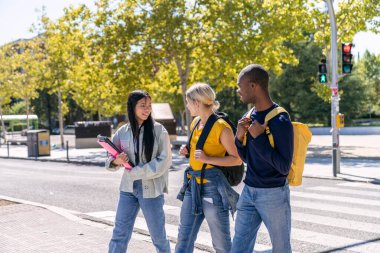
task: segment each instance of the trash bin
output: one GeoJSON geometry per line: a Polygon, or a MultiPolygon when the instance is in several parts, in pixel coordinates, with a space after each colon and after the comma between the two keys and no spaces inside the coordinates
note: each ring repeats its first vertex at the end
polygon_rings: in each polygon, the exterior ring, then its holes
{"type": "Polygon", "coordinates": [[[49,156],[50,156],[50,134],[48,130],[44,129],[41,129],[37,130],[31,130],[27,131],[27,139],[28,157],[49,156]]]}
{"type": "Polygon", "coordinates": [[[81,122],[75,122],[75,148],[79,149],[86,148],[98,148],[100,147],[98,143],[95,141],[97,141],[97,137],[99,134],[104,136],[111,137],[112,129],[112,122],[110,121],[83,121],[81,122]]]}

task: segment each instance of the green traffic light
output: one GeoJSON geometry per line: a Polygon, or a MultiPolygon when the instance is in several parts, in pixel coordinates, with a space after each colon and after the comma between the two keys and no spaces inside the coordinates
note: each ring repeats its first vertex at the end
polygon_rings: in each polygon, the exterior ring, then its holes
{"type": "Polygon", "coordinates": [[[327,83],[327,75],[325,74],[319,74],[319,82],[322,83],[327,83]]]}

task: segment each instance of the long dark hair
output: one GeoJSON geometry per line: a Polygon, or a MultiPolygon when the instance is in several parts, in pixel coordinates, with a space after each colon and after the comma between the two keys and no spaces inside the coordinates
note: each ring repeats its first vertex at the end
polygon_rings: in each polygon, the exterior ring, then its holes
{"type": "MultiPolygon", "coordinates": [[[[135,108],[138,101],[142,99],[147,98],[151,99],[150,95],[146,92],[141,90],[135,90],[129,94],[127,103],[127,107],[128,117],[133,134],[134,138],[138,138],[138,130],[139,126],[135,114],[135,108]]],[[[147,119],[143,122],[142,126],[144,126],[144,130],[143,139],[142,149],[148,162],[151,160],[152,156],[154,141],[154,121],[150,113],[147,119]]]]}

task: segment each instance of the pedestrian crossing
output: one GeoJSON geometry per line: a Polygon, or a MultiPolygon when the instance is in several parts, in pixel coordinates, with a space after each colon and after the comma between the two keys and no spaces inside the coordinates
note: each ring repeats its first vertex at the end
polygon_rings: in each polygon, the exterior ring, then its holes
{"type": "MultiPolygon", "coordinates": [[[[380,185],[371,184],[356,182],[341,182],[331,185],[325,186],[297,187],[291,189],[292,223],[292,242],[293,252],[380,252],[380,185]]],[[[175,243],[178,231],[178,223],[180,212],[180,206],[165,205],[164,208],[167,219],[166,229],[169,238],[175,243]],[[176,219],[169,219],[174,216],[176,219]]],[[[213,253],[211,236],[207,228],[207,224],[204,222],[203,227],[199,233],[196,242],[196,247],[213,253]]],[[[267,229],[262,225],[259,231],[255,248],[255,252],[271,252],[271,246],[267,229]]],[[[88,213],[86,215],[114,222],[115,212],[111,211],[101,212],[88,213]]],[[[135,229],[143,233],[148,233],[146,222],[142,215],[138,215],[135,225],[135,229]]],[[[233,237],[234,231],[234,222],[231,218],[231,232],[233,237]]]]}

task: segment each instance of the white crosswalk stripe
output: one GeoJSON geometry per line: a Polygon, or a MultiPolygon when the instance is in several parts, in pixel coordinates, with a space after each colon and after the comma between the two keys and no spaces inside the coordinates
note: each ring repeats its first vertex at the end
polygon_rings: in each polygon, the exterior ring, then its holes
{"type": "Polygon", "coordinates": [[[333,193],[341,193],[353,195],[367,196],[376,197],[380,198],[380,191],[376,192],[372,191],[366,191],[354,189],[344,189],[333,187],[320,186],[316,187],[312,187],[308,188],[310,190],[326,192],[333,193]]]}
{"type": "Polygon", "coordinates": [[[380,190],[380,185],[378,184],[365,183],[353,182],[348,182],[344,183],[338,184],[338,186],[344,186],[358,188],[363,188],[367,189],[380,190]]]}
{"type": "Polygon", "coordinates": [[[369,201],[365,199],[348,197],[336,196],[321,194],[309,193],[292,191],[291,194],[292,198],[293,196],[300,197],[310,199],[325,200],[339,202],[355,204],[364,205],[379,206],[380,208],[380,201],[375,200],[369,201]]]}
{"type": "Polygon", "coordinates": [[[380,218],[380,211],[370,210],[362,208],[358,208],[341,206],[323,203],[319,203],[308,201],[303,200],[301,201],[295,200],[291,200],[291,205],[294,207],[298,207],[302,208],[318,210],[325,211],[335,212],[344,214],[348,214],[367,217],[380,218]]]}
{"type": "MultiPolygon", "coordinates": [[[[322,247],[330,249],[354,252],[380,252],[380,227],[379,223],[380,215],[380,191],[380,187],[361,183],[350,182],[348,183],[342,183],[332,186],[320,186],[301,189],[295,188],[291,190],[291,206],[297,210],[292,210],[292,218],[293,222],[298,222],[296,226],[292,227],[292,243],[295,251],[305,252],[303,247],[297,248],[297,244],[308,245],[312,245],[316,249],[322,247]],[[342,229],[347,232],[341,234],[342,229]],[[356,238],[356,234],[362,235],[356,238]],[[327,204],[325,200],[331,201],[327,204]],[[326,216],[331,213],[335,215],[326,216]],[[317,211],[321,211],[321,214],[317,213],[317,211]],[[375,222],[371,223],[374,218],[375,222]]],[[[200,231],[197,238],[196,245],[213,252],[210,232],[200,231]]],[[[114,222],[115,212],[109,211],[104,212],[88,213],[91,216],[114,222]]],[[[178,224],[166,224],[167,235],[174,241],[176,240],[178,231],[178,224]]],[[[174,216],[178,218],[180,214],[180,206],[175,206],[165,205],[164,210],[166,215],[174,216]]],[[[136,219],[135,228],[140,231],[148,231],[146,223],[144,218],[140,216],[136,219]]],[[[270,252],[272,245],[256,244],[255,251],[270,252]]],[[[269,237],[268,232],[263,224],[259,230],[258,241],[261,236],[269,237]]],[[[233,237],[234,231],[234,223],[231,219],[231,232],[233,237]]]]}

